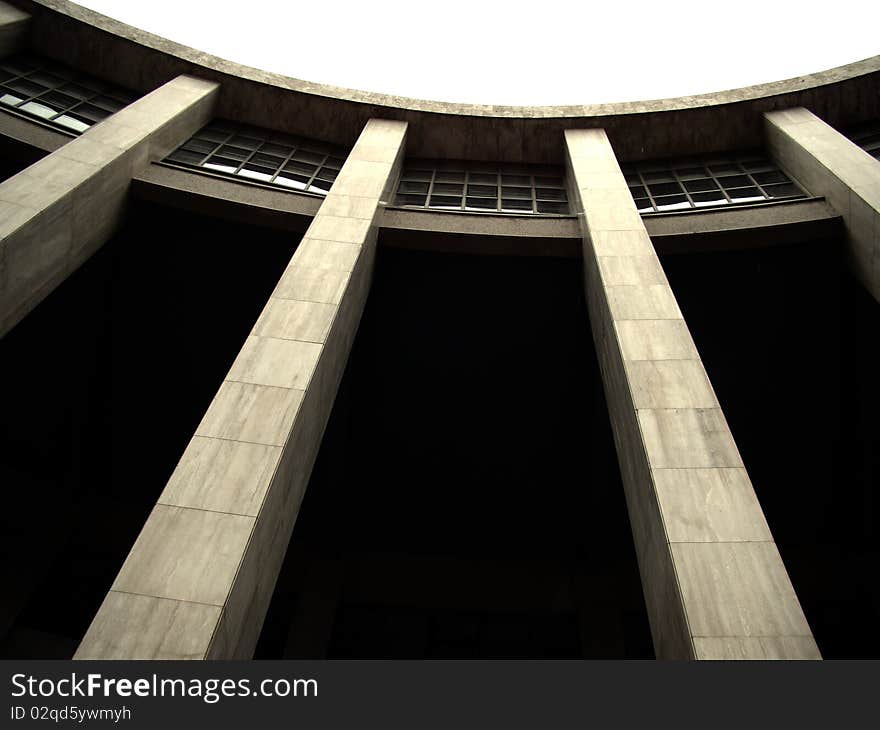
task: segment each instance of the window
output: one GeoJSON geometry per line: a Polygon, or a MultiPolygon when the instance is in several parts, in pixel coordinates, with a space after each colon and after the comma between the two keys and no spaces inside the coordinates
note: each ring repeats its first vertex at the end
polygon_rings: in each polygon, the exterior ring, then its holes
{"type": "Polygon", "coordinates": [[[862,148],[876,159],[880,161],[880,123],[876,122],[871,124],[865,125],[851,131],[848,135],[851,140],[862,148]]]}
{"type": "Polygon", "coordinates": [[[407,160],[393,201],[400,206],[426,208],[438,210],[543,215],[570,214],[563,170],[559,166],[517,165],[455,161],[407,160]]]}
{"type": "Polygon", "coordinates": [[[758,153],[724,157],[720,156],[696,159],[658,161],[626,165],[622,168],[639,213],[654,213],[705,208],[806,197],[805,192],[772,162],[758,153]]]}
{"type": "Polygon", "coordinates": [[[347,149],[266,129],[216,119],[167,157],[166,161],[293,190],[326,195],[337,176],[348,154],[347,149]]]}
{"type": "Polygon", "coordinates": [[[135,100],[137,95],[66,67],[55,62],[29,55],[19,55],[0,61],[0,108],[7,108],[47,122],[68,132],[78,134],[135,100]]]}

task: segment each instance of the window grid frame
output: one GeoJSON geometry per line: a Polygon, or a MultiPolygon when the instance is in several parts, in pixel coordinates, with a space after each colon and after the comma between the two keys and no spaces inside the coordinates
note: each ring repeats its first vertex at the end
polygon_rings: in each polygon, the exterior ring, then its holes
{"type": "Polygon", "coordinates": [[[572,216],[564,172],[561,166],[539,172],[528,169],[529,165],[517,165],[505,172],[503,164],[463,161],[413,160],[405,165],[395,189],[393,207],[443,212],[535,216],[572,216]],[[529,197],[505,197],[504,187],[521,187],[529,190],[529,197]],[[494,196],[469,193],[472,185],[477,186],[494,186],[494,196]],[[555,200],[538,196],[538,187],[560,191],[560,197],[555,200]],[[461,193],[435,192],[438,184],[461,185],[461,193]],[[435,195],[439,197],[457,198],[458,205],[434,205],[433,200],[435,195]],[[505,200],[528,201],[530,207],[518,209],[510,207],[505,208],[505,200]],[[419,183],[428,184],[425,192],[405,192],[405,185],[419,183]],[[528,177],[528,183],[504,184],[504,176],[528,177]],[[493,201],[495,206],[483,208],[468,204],[469,199],[493,201]],[[461,182],[440,181],[436,178],[443,174],[453,174],[461,177],[461,182]],[[538,206],[543,203],[566,208],[566,211],[541,211],[538,206]],[[558,184],[539,184],[536,180],[543,177],[558,179],[558,184]],[[403,196],[422,198],[423,202],[418,203],[401,200],[403,196]],[[473,177],[494,175],[494,182],[485,182],[473,177]],[[479,170],[472,167],[484,165],[495,169],[479,170]],[[418,179],[418,173],[427,173],[427,179],[418,179]]]}
{"type": "Polygon", "coordinates": [[[806,190],[770,159],[757,153],[743,153],[726,159],[719,155],[707,156],[696,159],[673,159],[623,165],[624,176],[638,176],[638,183],[626,183],[636,206],[641,201],[648,200],[651,210],[639,210],[640,215],[675,213],[727,208],[733,206],[802,199],[810,196],[806,190]],[[658,195],[650,190],[650,185],[666,184],[661,182],[648,183],[645,176],[652,173],[663,173],[678,186],[679,192],[669,193],[668,197],[683,196],[688,205],[672,209],[660,209],[664,195],[658,195]],[[686,182],[680,175],[679,170],[698,167],[702,169],[702,176],[692,180],[709,180],[715,185],[714,189],[703,191],[691,191],[687,189],[686,182]],[[768,172],[778,172],[786,179],[776,183],[758,183],[753,174],[761,171],[745,169],[750,162],[769,168],[768,172]],[[716,193],[723,195],[724,202],[707,205],[699,205],[693,197],[697,192],[716,193]],[[761,199],[735,198],[730,192],[754,188],[760,193],[761,199]],[[793,186],[798,192],[790,195],[774,196],[771,189],[773,184],[793,186]],[[723,183],[724,177],[745,177],[749,182],[745,185],[729,186],[723,183]],[[732,166],[735,170],[723,175],[713,172],[711,167],[721,165],[732,166]],[[634,189],[637,185],[644,189],[645,196],[636,197],[634,189]]]}
{"type": "Polygon", "coordinates": [[[222,119],[213,119],[165,157],[164,163],[260,185],[268,185],[275,189],[321,196],[326,197],[351,151],[338,145],[295,135],[289,135],[270,129],[222,119]],[[238,136],[249,136],[259,143],[241,160],[236,160],[235,170],[219,170],[208,166],[214,157],[225,158],[221,150],[227,146],[234,146],[231,141],[238,136]],[[306,180],[297,182],[303,185],[302,189],[276,181],[283,174],[295,155],[301,151],[314,155],[319,161],[302,163],[314,168],[310,173],[297,173],[306,180]],[[261,153],[279,160],[268,179],[264,180],[241,173],[255,156],[261,153]],[[213,147],[209,152],[200,153],[184,148],[194,140],[211,143],[213,147]],[[173,158],[181,151],[201,155],[197,163],[173,158]],[[263,152],[267,145],[290,147],[283,158],[275,153],[263,152]],[[219,134],[225,134],[222,140],[208,140],[200,136],[206,130],[213,128],[219,134]],[[333,171],[333,180],[326,180],[319,176],[327,170],[333,171]],[[339,168],[328,162],[332,157],[337,157],[342,161],[339,168]],[[314,183],[318,181],[329,183],[327,190],[314,183]],[[275,138],[280,134],[287,138],[282,142],[275,138]],[[227,127],[229,131],[216,128],[227,127]]]}
{"type": "Polygon", "coordinates": [[[40,59],[28,54],[19,54],[0,60],[0,66],[5,73],[12,74],[10,78],[0,81],[0,92],[21,96],[21,100],[15,104],[0,103],[0,109],[27,117],[77,136],[132,103],[140,97],[134,93],[93,76],[85,74],[48,59],[40,59]],[[44,87],[39,93],[27,95],[12,88],[9,83],[21,80],[44,87]],[[43,100],[43,97],[56,92],[78,100],[58,111],[59,103],[43,100]],[[82,106],[90,106],[107,113],[100,119],[94,122],[76,111],[82,106]],[[53,115],[45,117],[23,108],[27,103],[39,103],[55,111],[53,115]],[[31,79],[34,75],[40,73],[58,78],[61,83],[48,88],[44,82],[31,79]],[[115,111],[109,111],[94,102],[101,97],[107,97],[120,105],[115,111]],[[63,116],[69,116],[87,126],[83,131],[57,121],[63,116]],[[91,93],[80,99],[62,88],[73,84],[91,93]],[[8,67],[16,63],[26,64],[30,69],[22,73],[8,67]],[[104,86],[104,90],[95,90],[95,84],[104,86]]]}

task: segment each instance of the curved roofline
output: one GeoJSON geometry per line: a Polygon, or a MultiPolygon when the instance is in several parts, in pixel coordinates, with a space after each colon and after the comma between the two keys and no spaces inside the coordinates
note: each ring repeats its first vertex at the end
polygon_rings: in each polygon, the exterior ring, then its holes
{"type": "Polygon", "coordinates": [[[514,162],[562,163],[563,158],[562,131],[578,127],[604,127],[619,157],[627,161],[759,147],[763,142],[763,112],[804,105],[831,124],[846,126],[880,117],[880,56],[796,78],[707,94],[647,101],[570,106],[495,106],[428,101],[317,84],[238,64],[154,35],[65,0],[10,0],[32,15],[30,39],[33,50],[118,84],[146,93],[183,72],[220,82],[221,92],[216,112],[220,117],[345,145],[353,144],[368,118],[379,117],[409,122],[406,150],[410,156],[514,162]]]}
{"type": "Polygon", "coordinates": [[[35,4],[43,6],[107,32],[204,68],[284,89],[322,97],[401,110],[484,117],[531,119],[597,117],[627,114],[676,111],[771,97],[786,93],[821,87],[880,71],[880,55],[794,78],[701,94],[651,100],[579,105],[522,106],[471,104],[435,101],[348,88],[312,82],[241,64],[207,53],[140,29],[67,0],[28,0],[35,4]]]}

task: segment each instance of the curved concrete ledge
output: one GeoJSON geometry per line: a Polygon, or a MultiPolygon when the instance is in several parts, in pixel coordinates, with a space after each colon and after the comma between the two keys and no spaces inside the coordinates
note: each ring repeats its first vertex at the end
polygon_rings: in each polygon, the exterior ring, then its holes
{"type": "Polygon", "coordinates": [[[710,94],[642,102],[550,107],[519,107],[456,104],[419,100],[316,84],[240,65],[150,34],[63,0],[15,0],[15,4],[32,14],[31,41],[34,50],[116,82],[145,92],[184,72],[221,82],[223,89],[217,114],[244,122],[316,137],[340,144],[352,144],[369,117],[409,121],[408,154],[413,156],[510,161],[562,162],[562,131],[567,128],[604,127],[620,160],[632,160],[760,146],[762,142],[762,112],[796,106],[808,107],[831,124],[854,124],[880,115],[880,97],[876,94],[880,56],[798,78],[710,94]]]}
{"type": "MultiPolygon", "coordinates": [[[[577,216],[546,217],[456,213],[386,207],[379,234],[379,245],[420,250],[489,255],[581,257],[577,216]]],[[[769,247],[831,238],[840,233],[841,218],[822,198],[815,198],[760,205],[713,209],[677,214],[646,216],[643,221],[658,253],[667,254],[769,247]]],[[[133,179],[132,194],[139,198],[219,218],[265,226],[303,234],[320,206],[322,199],[245,181],[206,174],[162,164],[151,164],[133,179]]]]}

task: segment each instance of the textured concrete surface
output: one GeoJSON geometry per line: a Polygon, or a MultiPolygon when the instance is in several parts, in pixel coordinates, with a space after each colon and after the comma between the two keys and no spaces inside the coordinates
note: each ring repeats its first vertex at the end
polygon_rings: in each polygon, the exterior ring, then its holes
{"type": "Polygon", "coordinates": [[[771,153],[786,171],[814,192],[825,196],[829,203],[842,217],[847,233],[849,262],[854,273],[876,300],[880,301],[880,162],[807,109],[795,108],[766,114],[766,128],[767,144],[771,153]]]}
{"type": "Polygon", "coordinates": [[[641,218],[637,212],[607,136],[602,130],[571,130],[565,133],[569,185],[582,228],[586,297],[619,460],[656,655],[664,659],[725,658],[821,658],[780,557],[722,411],[641,218]]]}
{"type": "Polygon", "coordinates": [[[362,312],[370,285],[380,218],[402,163],[406,124],[373,119],[369,121],[237,357],[147,521],[74,658],[249,658],[254,650],[362,312]]]}
{"type": "Polygon", "coordinates": [[[8,56],[20,50],[25,46],[30,25],[30,15],[8,3],[0,1],[0,58],[8,56]]]}
{"type": "Polygon", "coordinates": [[[834,123],[849,124],[880,116],[880,98],[876,93],[880,57],[803,77],[740,89],[689,97],[626,103],[552,107],[513,107],[441,103],[331,87],[242,66],[131,27],[64,0],[14,0],[33,15],[33,40],[36,50],[97,75],[140,90],[150,90],[182,72],[220,81],[225,89],[218,109],[221,116],[348,145],[353,142],[368,119],[377,116],[409,122],[408,147],[411,156],[543,162],[563,161],[562,133],[565,128],[600,127],[606,129],[622,159],[631,160],[760,146],[762,138],[761,112],[796,106],[809,106],[834,123]]]}
{"type": "Polygon", "coordinates": [[[218,90],[216,83],[182,75],[128,106],[14,176],[0,184],[0,337],[8,331],[86,260],[114,233],[122,218],[132,176],[152,160],[161,158],[210,118],[218,90]]]}

